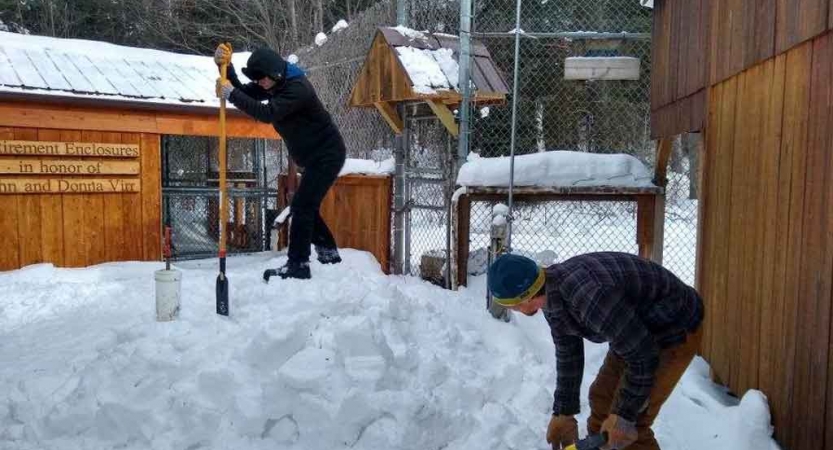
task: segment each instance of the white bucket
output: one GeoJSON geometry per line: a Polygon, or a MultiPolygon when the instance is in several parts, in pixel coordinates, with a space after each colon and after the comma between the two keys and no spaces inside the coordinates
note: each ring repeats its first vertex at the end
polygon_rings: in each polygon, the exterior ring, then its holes
{"type": "Polygon", "coordinates": [[[181,272],[174,270],[159,270],[154,273],[156,292],[156,306],[157,320],[162,322],[175,320],[179,316],[181,289],[181,272]]]}

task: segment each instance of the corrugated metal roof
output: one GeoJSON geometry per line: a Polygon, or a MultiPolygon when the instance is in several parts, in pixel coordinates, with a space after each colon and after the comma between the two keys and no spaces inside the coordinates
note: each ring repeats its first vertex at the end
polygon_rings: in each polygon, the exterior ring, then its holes
{"type": "MultiPolygon", "coordinates": [[[[33,92],[61,94],[106,100],[111,99],[197,105],[216,107],[220,104],[215,95],[216,66],[211,57],[180,54],[148,49],[119,46],[103,42],[65,39],[0,32],[0,91],[24,93],[33,92]]],[[[239,67],[244,65],[249,53],[236,53],[233,58],[239,67]]],[[[247,80],[240,74],[242,81],[247,80]]]]}

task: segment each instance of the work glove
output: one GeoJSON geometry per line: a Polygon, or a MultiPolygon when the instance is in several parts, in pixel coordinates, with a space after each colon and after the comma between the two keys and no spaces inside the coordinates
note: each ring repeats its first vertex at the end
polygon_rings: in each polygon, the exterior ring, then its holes
{"type": "Polygon", "coordinates": [[[222,78],[218,77],[216,81],[216,91],[217,97],[223,99],[228,100],[233,90],[235,89],[228,79],[224,80],[222,78]]]}
{"type": "Polygon", "coordinates": [[[638,439],[638,433],[634,422],[629,421],[615,414],[610,414],[602,424],[601,429],[603,433],[607,432],[607,444],[600,449],[602,450],[620,450],[625,449],[632,444],[638,439]]]}
{"type": "Polygon", "coordinates": [[[232,51],[231,45],[228,43],[221,43],[216,49],[214,55],[214,59],[215,63],[219,66],[223,64],[230,64],[231,61],[232,51]]]}
{"type": "Polygon", "coordinates": [[[576,420],[573,416],[553,415],[550,421],[547,431],[547,442],[552,445],[552,450],[559,450],[571,444],[575,443],[578,439],[578,425],[576,420]]]}

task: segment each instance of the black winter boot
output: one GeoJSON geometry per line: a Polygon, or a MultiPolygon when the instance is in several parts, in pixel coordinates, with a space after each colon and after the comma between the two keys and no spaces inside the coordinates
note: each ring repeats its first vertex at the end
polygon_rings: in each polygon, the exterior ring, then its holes
{"type": "Polygon", "coordinates": [[[263,278],[264,282],[268,283],[271,277],[278,276],[282,279],[290,278],[301,279],[311,279],[311,274],[308,262],[298,263],[289,261],[283,266],[278,269],[269,269],[264,271],[263,278]]]}
{"type": "Polygon", "coordinates": [[[337,249],[335,248],[327,248],[316,246],[316,250],[317,256],[318,261],[323,264],[337,264],[343,261],[342,260],[337,249]]]}
{"type": "Polygon", "coordinates": [[[290,278],[301,279],[311,279],[311,274],[308,262],[298,262],[288,261],[286,264],[277,270],[277,275],[284,279],[290,278]]]}

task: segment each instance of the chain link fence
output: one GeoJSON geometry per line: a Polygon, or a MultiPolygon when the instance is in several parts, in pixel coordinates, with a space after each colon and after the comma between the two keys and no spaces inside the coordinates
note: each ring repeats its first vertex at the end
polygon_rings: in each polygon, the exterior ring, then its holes
{"type": "MultiPolygon", "coordinates": [[[[639,0],[561,0],[522,3],[520,34],[516,155],[553,150],[632,154],[653,168],[655,146],[649,135],[652,9],[641,7],[639,0]],[[640,60],[640,78],[635,81],[575,81],[563,79],[565,58],[587,56],[630,56],[640,60]]],[[[329,34],[326,44],[300,49],[296,54],[345,137],[351,157],[381,160],[395,155],[395,137],[376,110],[347,107],[349,98],[377,28],[397,24],[397,6],[402,6],[408,28],[455,34],[459,33],[460,1],[412,0],[384,0],[356,17],[347,29],[329,34]]],[[[448,202],[455,183],[452,159],[457,147],[437,121],[429,120],[425,108],[410,104],[403,112],[408,126],[405,135],[405,175],[406,221],[404,266],[410,274],[424,275],[422,267],[434,257],[444,258],[448,248],[448,202]]],[[[561,259],[591,250],[637,251],[635,205],[624,203],[551,202],[518,205],[513,232],[513,248],[534,253],[551,250],[561,259]]],[[[686,281],[693,284],[696,241],[697,205],[691,182],[696,166],[690,159],[695,152],[680,143],[676,144],[669,175],[664,264],[686,281]]],[[[500,0],[473,0],[472,37],[485,44],[511,88],[515,58],[515,1],[500,0]]],[[[506,105],[474,109],[470,130],[470,151],[486,157],[505,156],[511,151],[511,94],[506,105]]],[[[471,253],[488,246],[489,204],[473,203],[471,253]]]]}

